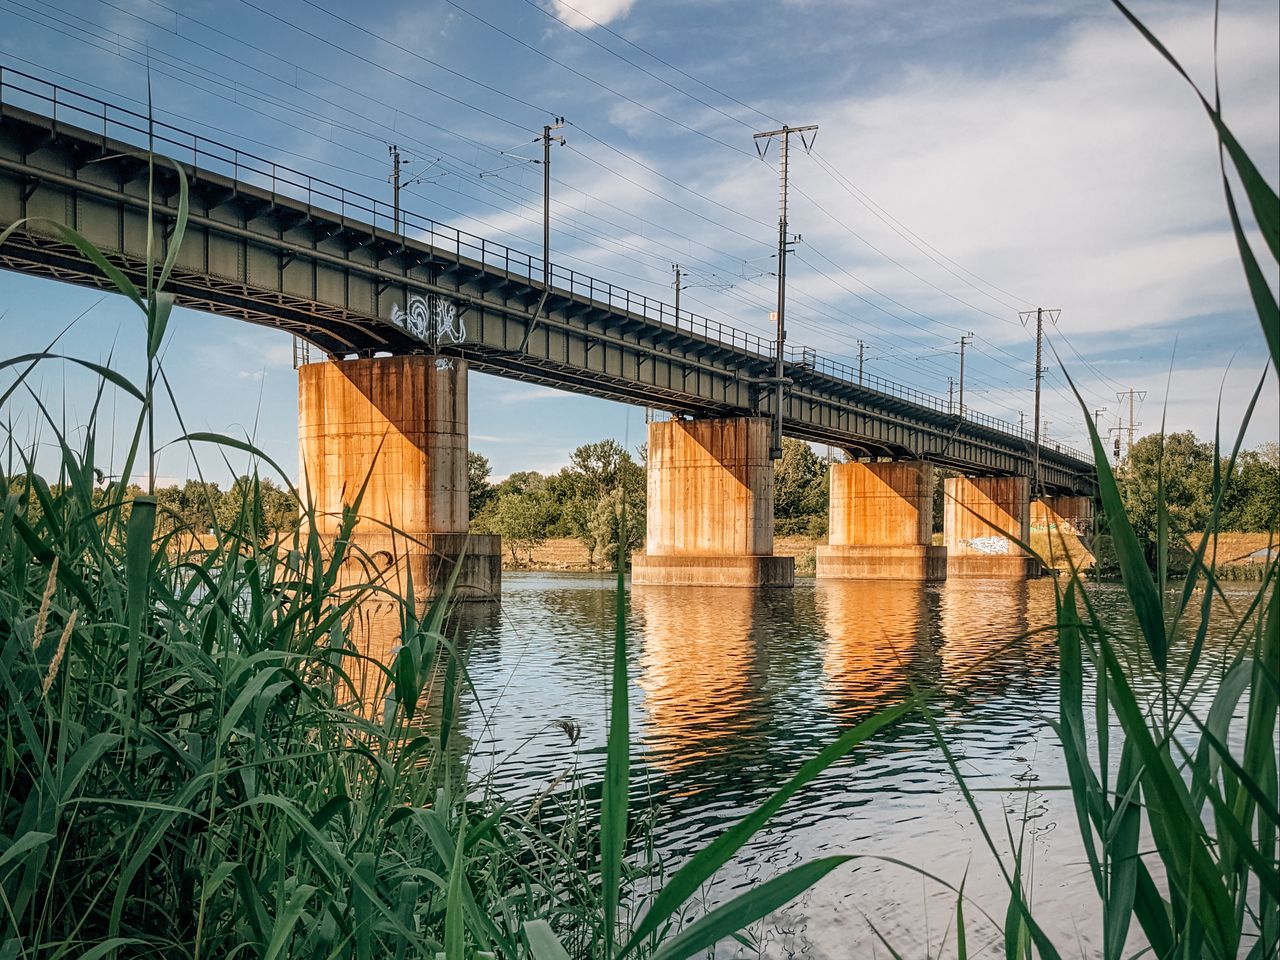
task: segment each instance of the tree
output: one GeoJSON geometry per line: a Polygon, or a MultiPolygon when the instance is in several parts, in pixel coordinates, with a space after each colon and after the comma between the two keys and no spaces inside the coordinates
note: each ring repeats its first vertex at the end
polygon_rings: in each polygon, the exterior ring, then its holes
{"type": "Polygon", "coordinates": [[[642,527],[645,510],[645,471],[616,440],[609,439],[579,446],[570,456],[570,465],[548,480],[547,488],[552,497],[559,502],[562,526],[568,534],[581,540],[588,549],[589,563],[594,565],[597,551],[602,549],[610,565],[617,563],[617,546],[625,541],[630,549],[632,524],[637,521],[642,527]],[[621,525],[608,522],[604,517],[609,508],[601,506],[604,501],[612,499],[618,490],[628,516],[627,534],[624,538],[621,525]]]}
{"type": "Polygon", "coordinates": [[[1135,442],[1127,458],[1116,471],[1126,512],[1137,536],[1144,545],[1149,561],[1155,558],[1158,524],[1159,491],[1163,484],[1163,500],[1171,538],[1180,539],[1202,528],[1211,515],[1214,453],[1211,445],[1199,442],[1192,431],[1170,434],[1150,434],[1135,442]]]}
{"type": "Polygon", "coordinates": [[[523,493],[507,492],[498,496],[487,514],[486,525],[490,532],[500,535],[511,553],[513,561],[520,562],[519,551],[524,550],[527,559],[531,559],[532,550],[546,541],[555,513],[554,506],[545,493],[523,493]]]}
{"type": "Polygon", "coordinates": [[[493,495],[494,487],[489,481],[491,467],[488,458],[474,451],[469,451],[467,462],[469,509],[469,517],[474,518],[478,517],[493,495]]]}
{"type": "Polygon", "coordinates": [[[774,463],[775,477],[774,505],[776,527],[779,533],[808,532],[821,528],[825,530],[829,497],[828,465],[818,456],[807,442],[790,438],[783,438],[782,458],[774,463]]]}
{"type": "Polygon", "coordinates": [[[645,529],[643,512],[637,510],[637,504],[628,502],[621,486],[601,497],[596,503],[587,523],[593,550],[600,549],[602,560],[612,569],[617,569],[620,548],[626,555],[643,545],[645,529]]]}
{"type": "Polygon", "coordinates": [[[1280,529],[1280,445],[1271,442],[1251,451],[1243,451],[1237,459],[1235,470],[1228,481],[1221,517],[1221,529],[1244,532],[1270,532],[1280,529]]]}

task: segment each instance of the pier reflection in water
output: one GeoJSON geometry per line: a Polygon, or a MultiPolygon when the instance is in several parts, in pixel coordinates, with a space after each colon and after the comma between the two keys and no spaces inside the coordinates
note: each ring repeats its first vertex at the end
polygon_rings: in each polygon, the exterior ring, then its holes
{"type": "MultiPolygon", "coordinates": [[[[758,804],[845,728],[906,696],[910,683],[938,690],[933,709],[989,823],[1002,846],[1006,823],[1028,813],[1027,853],[1035,865],[1033,888],[1040,920],[1060,944],[1079,944],[1087,956],[1098,952],[1097,905],[1079,842],[1069,793],[1039,788],[1067,782],[1049,721],[1058,714],[1052,582],[953,581],[929,586],[805,581],[790,591],[710,590],[637,587],[631,591],[629,628],[635,803],[657,805],[659,851],[672,867],[758,804]]],[[[495,785],[506,794],[534,794],[572,762],[589,771],[602,765],[614,614],[612,578],[516,573],[505,580],[501,615],[469,632],[470,670],[484,707],[467,720],[477,751],[472,774],[493,769],[495,785]],[[583,735],[575,748],[549,723],[559,717],[580,722],[583,735]]],[[[708,905],[810,857],[843,853],[899,858],[958,883],[968,870],[966,892],[993,916],[1003,917],[1008,894],[931,732],[919,718],[908,718],[864,744],[793,799],[705,892],[708,905]]],[[[765,956],[858,957],[883,953],[864,918],[870,917],[904,956],[938,955],[939,933],[952,918],[955,898],[902,868],[868,858],[839,870],[798,902],[755,929],[765,956]]],[[[970,919],[970,956],[1001,956],[1002,948],[975,906],[970,919]]],[[[1116,587],[1094,589],[1094,598],[1107,622],[1123,623],[1124,606],[1116,587]]],[[[722,956],[752,955],[728,943],[722,956]]]]}
{"type": "Polygon", "coordinates": [[[938,668],[935,632],[930,629],[936,617],[937,593],[922,583],[899,581],[831,581],[817,582],[817,604],[826,641],[822,663],[833,714],[851,723],[910,695],[910,682],[927,687],[937,680],[938,668]]]}

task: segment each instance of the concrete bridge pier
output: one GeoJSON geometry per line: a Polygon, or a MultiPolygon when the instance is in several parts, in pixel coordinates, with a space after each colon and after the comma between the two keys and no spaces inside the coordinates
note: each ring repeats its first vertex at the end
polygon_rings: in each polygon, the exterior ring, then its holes
{"type": "Polygon", "coordinates": [[[1094,499],[1088,496],[1068,495],[1053,495],[1033,500],[1030,507],[1030,544],[1054,568],[1066,569],[1068,556],[1078,565],[1093,563],[1089,544],[1094,520],[1094,499]]]}
{"type": "Polygon", "coordinates": [[[1030,520],[1032,532],[1053,534],[1060,532],[1067,536],[1083,537],[1091,533],[1094,516],[1094,499],[1088,496],[1068,495],[1042,496],[1030,504],[1030,520]]]}
{"type": "Polygon", "coordinates": [[[634,584],[766,587],[794,586],[794,558],[773,556],[774,467],[769,457],[770,425],[766,418],[675,420],[649,423],[647,465],[648,506],[645,552],[632,558],[634,584]]]}
{"type": "Polygon", "coordinates": [[[350,508],[364,486],[357,522],[340,577],[347,584],[379,582],[403,595],[410,581],[419,603],[437,596],[462,557],[454,596],[466,600],[498,599],[501,581],[501,538],[468,534],[467,427],[467,364],[456,357],[414,355],[312,363],[299,367],[299,428],[302,495],[314,505],[317,531],[330,544],[339,534],[344,508],[350,508]]]}
{"type": "Polygon", "coordinates": [[[1025,579],[1037,572],[1038,564],[1009,537],[1028,543],[1030,514],[1030,479],[1024,476],[1004,477],[956,477],[945,480],[944,543],[947,550],[947,577],[980,577],[1006,579],[1025,579]]]}
{"type": "Polygon", "coordinates": [[[934,471],[932,464],[920,462],[851,462],[830,465],[829,545],[817,547],[817,577],[827,579],[875,579],[921,581],[944,580],[947,574],[947,548],[932,546],[934,471]]]}

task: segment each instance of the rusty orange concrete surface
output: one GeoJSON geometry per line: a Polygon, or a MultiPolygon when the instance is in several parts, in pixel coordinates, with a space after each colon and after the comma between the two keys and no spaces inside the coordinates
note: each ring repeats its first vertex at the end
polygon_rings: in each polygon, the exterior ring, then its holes
{"type": "Polygon", "coordinates": [[[343,579],[350,583],[378,582],[403,594],[412,580],[414,594],[421,600],[437,594],[460,557],[464,557],[455,594],[460,598],[496,597],[500,589],[500,543],[497,537],[468,535],[467,427],[467,371],[465,361],[446,357],[405,356],[307,364],[299,368],[299,429],[302,496],[314,507],[317,531],[326,538],[337,537],[344,510],[358,504],[359,517],[343,568],[343,579]]]}
{"type": "Polygon", "coordinates": [[[1038,564],[1017,545],[1016,540],[1026,543],[1029,535],[1030,505],[1028,477],[956,477],[945,480],[944,517],[944,543],[948,558],[948,577],[985,577],[1007,579],[1024,579],[1038,570],[1038,564]]]}
{"type": "Polygon", "coordinates": [[[829,543],[817,549],[817,577],[829,579],[942,580],[946,575],[946,548],[932,546],[933,466],[922,462],[853,462],[832,465],[830,474],[829,543]]]}
{"type": "Polygon", "coordinates": [[[794,581],[794,559],[773,556],[774,467],[769,458],[769,422],[761,417],[654,422],[649,424],[647,464],[647,523],[645,552],[633,558],[633,579],[635,583],[700,585],[791,586],[794,581]]]}
{"type": "Polygon", "coordinates": [[[911,544],[926,545],[931,543],[934,472],[931,464],[916,462],[852,462],[831,464],[829,486],[830,494],[829,545],[900,546],[911,544]]]}

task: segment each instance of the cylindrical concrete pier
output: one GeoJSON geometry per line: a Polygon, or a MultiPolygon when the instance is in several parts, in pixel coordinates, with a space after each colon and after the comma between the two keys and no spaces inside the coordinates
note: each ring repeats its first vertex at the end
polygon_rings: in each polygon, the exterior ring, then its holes
{"type": "Polygon", "coordinates": [[[829,544],[817,549],[817,577],[827,579],[880,579],[925,581],[946,579],[946,549],[932,545],[932,523],[934,472],[932,465],[921,462],[851,462],[830,465],[829,544]]]}
{"type": "Polygon", "coordinates": [[[1034,558],[1027,555],[1015,541],[1028,542],[1030,502],[1028,477],[956,477],[945,480],[944,541],[947,552],[947,577],[983,577],[1005,579],[1024,579],[1038,572],[1038,565],[1034,558]]]}
{"type": "Polygon", "coordinates": [[[404,356],[306,364],[299,368],[299,433],[302,495],[313,506],[317,533],[330,540],[340,533],[344,511],[358,504],[359,519],[348,549],[343,578],[353,583],[381,582],[400,593],[411,583],[419,601],[435,596],[446,583],[459,557],[463,558],[454,594],[460,599],[494,599],[500,593],[501,557],[499,537],[468,535],[467,426],[467,368],[464,360],[446,357],[404,356]]]}
{"type": "Polygon", "coordinates": [[[774,471],[769,455],[769,421],[761,418],[654,421],[648,427],[646,552],[633,557],[633,582],[637,584],[673,584],[719,586],[793,586],[794,558],[773,556],[773,517],[774,471]]]}

